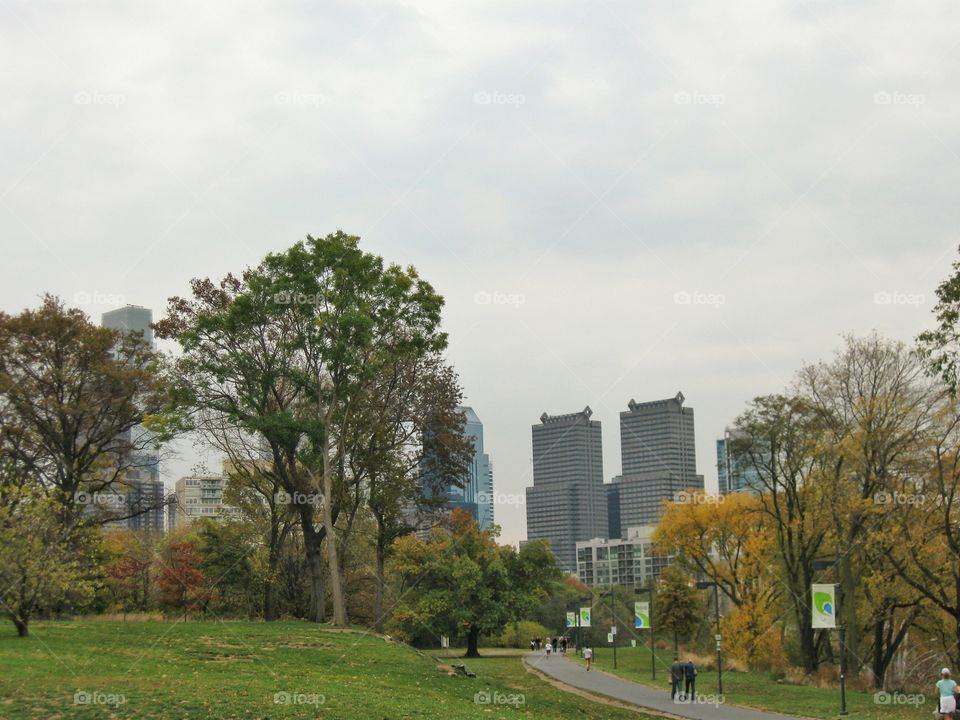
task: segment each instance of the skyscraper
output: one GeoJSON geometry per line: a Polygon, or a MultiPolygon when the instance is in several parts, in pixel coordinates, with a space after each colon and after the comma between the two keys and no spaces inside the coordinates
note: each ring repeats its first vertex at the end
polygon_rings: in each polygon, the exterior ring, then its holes
{"type": "Polygon", "coordinates": [[[527,540],[548,539],[560,566],[567,572],[576,572],[576,542],[606,536],[608,531],[606,492],[603,483],[601,423],[590,419],[593,411],[587,406],[583,411],[558,416],[541,415],[540,424],[532,426],[533,466],[533,486],[526,489],[527,540]]]}
{"type": "Polygon", "coordinates": [[[483,424],[472,407],[459,407],[465,416],[464,435],[473,441],[474,453],[463,489],[451,486],[449,493],[451,506],[461,506],[473,515],[482,530],[490,530],[494,521],[494,501],[492,467],[489,455],[484,452],[483,424]]]}
{"type": "MultiPolygon", "coordinates": [[[[462,412],[465,418],[464,435],[472,441],[474,452],[462,488],[453,482],[446,483],[447,509],[459,508],[467,512],[476,519],[481,530],[489,530],[494,522],[494,499],[492,463],[489,456],[484,450],[483,424],[472,407],[461,406],[457,409],[462,412]]],[[[437,486],[425,480],[424,485],[424,493],[430,494],[430,487],[437,486]]],[[[422,535],[426,532],[425,528],[421,528],[422,535]]],[[[428,518],[427,525],[433,524],[428,518]]]]}
{"type": "MultiPolygon", "coordinates": [[[[159,473],[159,453],[147,446],[150,439],[149,431],[141,425],[129,430],[131,444],[138,448],[124,479],[125,488],[116,488],[126,493],[127,514],[133,515],[123,523],[129,530],[157,531],[162,532],[164,528],[164,486],[159,473]]],[[[142,333],[145,340],[153,347],[152,310],[138,306],[129,305],[103,314],[101,320],[102,327],[121,331],[142,333]]]]}
{"type": "Polygon", "coordinates": [[[702,490],[704,486],[703,476],[696,473],[694,418],[693,408],[684,406],[685,398],[679,391],[673,398],[639,403],[632,399],[628,404],[628,410],[620,414],[622,474],[614,479],[608,490],[608,502],[618,507],[620,529],[656,524],[661,516],[664,501],[672,500],[681,490],[702,490]]]}
{"type": "Polygon", "coordinates": [[[723,494],[744,491],[750,491],[759,492],[764,486],[757,470],[746,458],[738,457],[735,448],[734,441],[741,435],[736,431],[727,427],[723,438],[716,440],[719,492],[723,494]]]}

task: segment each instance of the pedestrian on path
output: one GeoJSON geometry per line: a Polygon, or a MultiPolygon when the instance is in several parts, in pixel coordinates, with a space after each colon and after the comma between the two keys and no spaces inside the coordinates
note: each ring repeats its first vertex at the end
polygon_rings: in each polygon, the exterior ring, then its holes
{"type": "Polygon", "coordinates": [[[586,662],[587,666],[587,671],[590,671],[592,663],[593,657],[592,653],[592,649],[588,647],[583,647],[583,656],[586,662]]]}
{"type": "Polygon", "coordinates": [[[696,667],[692,659],[688,659],[688,660],[684,667],[685,686],[684,693],[688,700],[692,700],[695,696],[695,685],[697,673],[696,667]]]}
{"type": "Polygon", "coordinates": [[[679,660],[679,656],[675,655],[670,668],[671,690],[671,700],[675,700],[677,695],[681,693],[682,684],[684,676],[684,667],[679,660]]]}
{"type": "Polygon", "coordinates": [[[567,639],[565,636],[561,638],[560,643],[560,650],[561,654],[565,655],[566,654],[567,646],[567,639]]]}
{"type": "Polygon", "coordinates": [[[549,659],[551,652],[553,648],[552,644],[550,643],[548,638],[547,644],[546,642],[545,649],[546,655],[549,659]]]}
{"type": "Polygon", "coordinates": [[[938,710],[940,718],[953,718],[957,708],[956,695],[958,687],[956,682],[951,677],[951,671],[947,668],[941,669],[941,679],[935,684],[939,692],[939,701],[938,710]]]}

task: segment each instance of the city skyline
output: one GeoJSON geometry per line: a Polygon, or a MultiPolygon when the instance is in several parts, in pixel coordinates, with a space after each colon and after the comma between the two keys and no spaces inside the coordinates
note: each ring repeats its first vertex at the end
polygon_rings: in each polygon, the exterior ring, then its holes
{"type": "MultiPolygon", "coordinates": [[[[186,7],[116,13],[105,7],[18,5],[0,30],[3,46],[16,61],[0,69],[11,104],[1,123],[0,223],[8,256],[0,271],[0,308],[11,314],[33,306],[46,290],[98,317],[103,311],[134,302],[163,317],[168,297],[188,293],[190,279],[237,273],[306,236],[342,230],[361,236],[364,249],[417,269],[445,298],[444,325],[468,403],[485,419],[487,448],[496,462],[496,493],[520,496],[532,477],[527,423],[545,408],[590,407],[612,429],[626,397],[667,397],[681,386],[698,412],[697,466],[716,490],[716,440],[753,396],[782,391],[802,363],[829,359],[845,332],[878,332],[908,343],[933,324],[934,290],[956,255],[954,180],[960,177],[960,132],[953,120],[960,103],[953,79],[956,6],[936,2],[924,13],[898,5],[820,4],[802,13],[787,3],[691,3],[678,7],[646,3],[589,8],[576,3],[458,4],[418,1],[401,5],[266,6],[200,23],[186,7]],[[322,27],[327,43],[308,41],[322,27]],[[191,27],[191,42],[173,40],[191,27]]],[[[504,504],[495,514],[506,542],[525,538],[524,507],[504,504]]],[[[620,443],[609,436],[603,447],[604,466],[616,468],[620,443]]],[[[164,477],[186,476],[201,459],[189,455],[164,477]]]]}

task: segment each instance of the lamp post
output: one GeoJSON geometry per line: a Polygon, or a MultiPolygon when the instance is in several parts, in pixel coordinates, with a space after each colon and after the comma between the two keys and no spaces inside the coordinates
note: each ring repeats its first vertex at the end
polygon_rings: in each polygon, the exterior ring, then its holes
{"type": "MultiPolygon", "coordinates": [[[[651,619],[651,624],[648,628],[650,635],[651,672],[651,679],[656,680],[656,664],[653,627],[651,619]]],[[[638,587],[634,589],[635,595],[649,594],[649,616],[653,619],[653,585],[649,587],[638,587]]]]}
{"type": "Polygon", "coordinates": [[[606,598],[608,601],[608,608],[610,612],[612,625],[613,664],[613,668],[617,670],[617,643],[616,622],[616,618],[614,611],[613,601],[614,599],[612,590],[608,590],[600,594],[600,598],[606,598]]]}
{"type": "MultiPolygon", "coordinates": [[[[845,689],[845,678],[847,667],[846,661],[845,628],[841,611],[843,604],[843,587],[837,584],[837,606],[834,610],[839,633],[840,655],[840,680],[841,702],[840,716],[848,716],[845,689]]],[[[815,559],[812,564],[812,569],[818,571],[836,568],[840,558],[832,558],[830,559],[815,559]]]]}
{"type": "Polygon", "coordinates": [[[716,635],[715,634],[716,645],[717,663],[718,679],[718,694],[723,696],[722,671],[721,638],[720,622],[719,599],[719,588],[718,583],[711,581],[698,581],[695,586],[699,589],[714,588],[715,613],[716,635]]]}

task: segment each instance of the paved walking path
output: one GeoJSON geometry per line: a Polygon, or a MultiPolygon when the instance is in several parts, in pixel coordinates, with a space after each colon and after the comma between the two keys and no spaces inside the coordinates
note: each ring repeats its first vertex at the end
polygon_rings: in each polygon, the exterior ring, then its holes
{"type": "Polygon", "coordinates": [[[671,699],[668,691],[640,685],[598,670],[596,666],[589,672],[580,663],[569,660],[561,655],[553,655],[549,658],[542,652],[533,652],[525,656],[524,660],[528,665],[558,681],[576,688],[649,709],[695,720],[798,720],[793,716],[788,716],[724,704],[713,704],[717,695],[700,691],[701,699],[708,699],[712,702],[701,704],[675,703],[671,699]]]}

